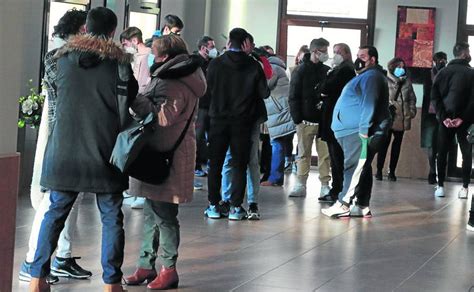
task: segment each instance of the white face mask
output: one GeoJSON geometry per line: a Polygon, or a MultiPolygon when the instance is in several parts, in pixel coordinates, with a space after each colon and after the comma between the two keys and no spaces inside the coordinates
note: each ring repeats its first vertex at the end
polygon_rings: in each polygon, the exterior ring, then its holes
{"type": "Polygon", "coordinates": [[[208,51],[208,57],[212,59],[217,57],[218,56],[218,52],[216,48],[214,48],[208,51]]]}
{"type": "Polygon", "coordinates": [[[344,60],[342,56],[343,55],[338,54],[334,54],[334,58],[333,56],[332,62],[333,66],[337,66],[341,64],[344,60]]]}
{"type": "Polygon", "coordinates": [[[131,46],[130,47],[128,46],[124,48],[125,50],[125,52],[129,53],[134,55],[138,52],[137,49],[131,46]]]}
{"type": "Polygon", "coordinates": [[[329,55],[326,53],[320,53],[318,57],[319,61],[323,63],[327,61],[329,59],[329,55]]]}

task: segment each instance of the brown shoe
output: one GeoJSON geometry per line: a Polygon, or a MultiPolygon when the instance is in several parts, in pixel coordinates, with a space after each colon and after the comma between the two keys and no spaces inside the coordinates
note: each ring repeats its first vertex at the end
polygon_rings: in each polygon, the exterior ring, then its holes
{"type": "Polygon", "coordinates": [[[30,282],[29,289],[30,292],[50,292],[50,285],[46,282],[46,278],[36,278],[32,277],[30,282]]]}
{"type": "Polygon", "coordinates": [[[137,268],[135,272],[131,275],[124,278],[126,284],[129,285],[139,285],[144,282],[150,283],[152,281],[156,278],[157,274],[155,269],[149,269],[137,268]]]}
{"type": "Polygon", "coordinates": [[[150,283],[147,286],[148,289],[157,290],[164,290],[178,287],[179,279],[177,272],[175,267],[169,268],[162,267],[160,271],[159,276],[157,277],[150,283]]]}
{"type": "Polygon", "coordinates": [[[114,284],[105,284],[104,288],[104,292],[121,292],[125,291],[122,286],[121,283],[118,283],[114,284]]]}
{"type": "Polygon", "coordinates": [[[275,183],[274,183],[270,181],[264,181],[259,184],[262,186],[270,186],[279,187],[283,185],[275,183]]]}

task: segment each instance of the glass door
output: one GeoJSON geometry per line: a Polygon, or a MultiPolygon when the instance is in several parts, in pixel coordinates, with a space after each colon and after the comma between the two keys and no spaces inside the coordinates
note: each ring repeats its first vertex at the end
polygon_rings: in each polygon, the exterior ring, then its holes
{"type": "Polygon", "coordinates": [[[127,27],[135,27],[139,28],[142,32],[143,38],[144,40],[152,37],[153,33],[159,28],[159,22],[160,6],[161,4],[159,0],[129,0],[127,7],[127,17],[125,23],[127,27]]]}

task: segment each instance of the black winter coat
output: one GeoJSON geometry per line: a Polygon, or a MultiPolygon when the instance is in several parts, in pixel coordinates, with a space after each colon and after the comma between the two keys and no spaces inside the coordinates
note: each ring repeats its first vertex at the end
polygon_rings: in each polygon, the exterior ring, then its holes
{"type": "Polygon", "coordinates": [[[80,192],[103,193],[115,193],[119,194],[128,187],[128,178],[108,162],[118,134],[126,122],[128,115],[120,110],[127,110],[127,106],[119,106],[119,103],[126,102],[135,97],[138,91],[138,84],[134,78],[130,63],[134,59],[132,55],[126,53],[111,40],[102,39],[88,35],[82,35],[70,38],[67,44],[57,51],[56,55],[57,61],[57,75],[56,84],[57,88],[56,121],[46,147],[41,181],[41,185],[51,190],[80,192]]]}
{"type": "Polygon", "coordinates": [[[330,67],[321,63],[314,63],[307,59],[304,59],[303,63],[297,66],[294,70],[291,77],[289,98],[290,112],[293,120],[295,124],[299,124],[304,120],[315,123],[319,123],[321,119],[321,114],[320,105],[321,100],[320,93],[322,82],[326,79],[327,73],[330,67]]]}
{"type": "Polygon", "coordinates": [[[212,60],[208,67],[207,78],[208,92],[210,95],[210,101],[209,116],[213,119],[221,119],[233,122],[248,122],[253,123],[257,121],[263,122],[268,118],[263,99],[268,97],[270,93],[263,70],[259,63],[249,56],[242,52],[227,51],[222,55],[212,60]]]}
{"type": "Polygon", "coordinates": [[[434,81],[431,93],[431,99],[435,108],[437,118],[440,123],[447,118],[461,118],[466,123],[474,123],[474,71],[470,66],[468,61],[463,59],[455,59],[450,61],[446,67],[438,73],[434,81]]]}
{"type": "Polygon", "coordinates": [[[321,97],[323,101],[321,123],[320,121],[319,135],[322,140],[336,142],[333,131],[331,129],[331,125],[333,116],[333,112],[337,101],[339,98],[344,87],[352,78],[356,76],[353,63],[345,61],[333,69],[334,70],[329,71],[327,77],[321,87],[321,97]]]}

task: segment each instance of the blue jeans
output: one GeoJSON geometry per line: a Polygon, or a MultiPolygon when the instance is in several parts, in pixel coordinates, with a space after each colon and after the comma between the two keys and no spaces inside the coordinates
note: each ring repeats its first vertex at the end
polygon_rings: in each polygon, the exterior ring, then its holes
{"type": "MultiPolygon", "coordinates": [[[[121,268],[124,256],[124,238],[122,205],[123,197],[119,192],[118,194],[97,194],[97,205],[101,214],[102,228],[102,238],[101,261],[103,272],[102,276],[104,283],[109,284],[121,283],[122,273],[121,268]]],[[[50,263],[52,255],[57,246],[58,239],[73,205],[78,195],[78,192],[73,192],[51,191],[50,196],[51,204],[42,221],[34,260],[31,266],[31,276],[37,278],[45,278],[50,272],[50,263]]]]}
{"type": "MultiPolygon", "coordinates": [[[[260,186],[260,175],[258,155],[259,144],[260,126],[258,123],[257,125],[253,126],[251,133],[251,144],[250,157],[247,169],[247,203],[257,203],[260,186]]],[[[232,156],[229,148],[226,154],[226,156],[222,171],[222,201],[229,201],[231,196],[232,180],[232,170],[231,166],[232,156]]]]}
{"type": "Polygon", "coordinates": [[[284,181],[284,176],[285,156],[287,152],[288,144],[292,142],[293,135],[288,135],[271,140],[272,149],[271,170],[270,175],[268,180],[272,183],[282,185],[284,181]]]}

